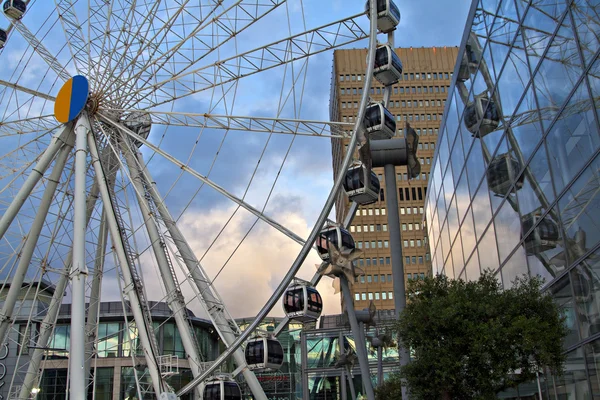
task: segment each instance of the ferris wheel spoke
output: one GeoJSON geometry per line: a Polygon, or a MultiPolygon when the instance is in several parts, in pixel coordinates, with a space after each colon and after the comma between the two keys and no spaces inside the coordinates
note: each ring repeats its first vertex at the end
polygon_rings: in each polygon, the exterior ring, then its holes
{"type": "Polygon", "coordinates": [[[122,125],[99,113],[99,119],[105,122],[124,133],[128,135],[133,139],[140,142],[145,145],[153,151],[159,154],[183,170],[186,171],[230,200],[237,204],[299,244],[303,245],[306,242],[298,235],[273,219],[246,202],[240,199],[195,170],[179,160],[149,142],[145,139],[122,125]]]}
{"type": "Polygon", "coordinates": [[[31,47],[48,65],[64,82],[71,78],[64,66],[54,57],[51,53],[20,20],[13,20],[12,24],[28,43],[31,47]]]}
{"type": "MultiPolygon", "coordinates": [[[[181,74],[241,33],[285,2],[287,0],[270,0],[265,4],[264,0],[240,0],[214,17],[209,19],[216,11],[216,6],[201,19],[193,30],[156,59],[152,55],[147,62],[132,79],[141,79],[147,68],[152,67],[155,73],[142,82],[141,87],[149,83],[152,78],[159,75],[169,61],[174,58],[179,63],[183,62],[184,66],[176,72],[164,71],[164,75],[172,75],[181,74]],[[232,26],[226,26],[226,21],[231,22],[232,26]],[[181,51],[184,44],[186,51],[181,51]],[[233,14],[235,17],[228,16],[233,14]]],[[[158,42],[151,40],[147,43],[157,43],[156,50],[166,37],[168,30],[164,35],[158,42]]]]}
{"type": "Polygon", "coordinates": [[[365,15],[362,13],[345,19],[307,31],[218,62],[191,71],[176,75],[158,83],[139,89],[135,93],[142,93],[144,99],[156,94],[157,99],[151,107],[171,102],[248,76],[296,61],[364,39],[368,37],[368,33],[361,28],[358,22],[365,15]],[[160,96],[155,93],[167,85],[173,86],[174,96],[160,96]],[[220,80],[215,81],[215,77],[221,76],[220,80]]]}
{"type": "Polygon", "coordinates": [[[45,93],[28,88],[18,84],[5,81],[0,79],[0,85],[20,91],[29,94],[51,101],[55,101],[55,97],[52,96],[46,93],[45,93]]]}
{"type": "Polygon", "coordinates": [[[115,109],[104,109],[108,111],[123,113],[142,113],[151,117],[153,124],[172,126],[183,126],[188,127],[218,129],[287,134],[330,138],[339,138],[350,137],[343,132],[352,129],[353,123],[334,122],[294,119],[241,116],[176,112],[146,111],[115,109]]]}
{"type": "Polygon", "coordinates": [[[0,137],[16,135],[21,135],[29,133],[41,132],[45,131],[47,132],[56,129],[59,125],[53,115],[43,115],[45,116],[27,118],[5,122],[0,122],[0,137]]]}
{"type": "Polygon", "coordinates": [[[109,17],[107,21],[107,30],[102,34],[106,37],[113,39],[112,41],[104,41],[102,51],[98,61],[98,74],[95,78],[97,88],[102,88],[109,78],[114,72],[113,67],[113,59],[116,54],[119,58],[119,52],[124,51],[119,45],[125,43],[123,36],[129,31],[133,25],[133,21],[135,10],[136,1],[134,0],[130,5],[124,17],[120,17],[118,13],[112,12],[112,7],[111,5],[109,17]],[[120,26],[111,27],[111,22],[113,17],[118,20],[114,23],[120,22],[120,26]],[[114,27],[118,30],[118,34],[113,37],[113,31],[114,27]],[[102,62],[104,65],[100,66],[102,62]]]}
{"type": "MultiPolygon", "coordinates": [[[[143,73],[148,73],[149,64],[153,59],[155,53],[159,51],[161,45],[171,31],[171,29],[177,21],[179,16],[184,12],[185,8],[189,2],[189,0],[182,2],[173,14],[169,16],[167,21],[155,32],[153,32],[153,36],[147,35],[143,37],[149,38],[143,41],[136,54],[132,57],[131,57],[129,62],[114,79],[116,81],[120,80],[123,75],[126,71],[132,72],[135,71],[136,63],[138,63],[138,59],[152,47],[152,51],[148,54],[146,62],[142,62],[138,69],[139,71],[137,74],[133,75],[133,73],[128,76],[128,80],[137,81],[143,73]]],[[[212,0],[207,3],[213,3],[212,0]]]]}
{"type": "Polygon", "coordinates": [[[67,43],[75,66],[77,70],[80,74],[89,75],[90,43],[84,38],[82,27],[75,12],[75,4],[78,0],[55,0],[55,6],[65,34],[67,43]]]}
{"type": "MultiPolygon", "coordinates": [[[[150,9],[144,11],[142,17],[142,22],[135,24],[137,30],[133,33],[134,26],[129,26],[127,30],[129,34],[125,37],[123,49],[119,49],[119,56],[114,65],[116,76],[107,76],[101,84],[109,86],[116,83],[115,87],[120,87],[120,81],[131,82],[129,71],[131,66],[135,67],[139,57],[143,54],[144,43],[148,41],[144,38],[148,37],[155,16],[159,9],[161,1],[153,1],[150,9]],[[137,51],[134,46],[139,47],[139,50],[135,56],[130,56],[137,51]]],[[[133,10],[136,8],[136,2],[133,2],[131,7],[133,11],[131,14],[134,19],[138,11],[133,10]]],[[[124,24],[123,29],[126,29],[124,24]]],[[[109,64],[109,67],[113,66],[109,64]]]]}

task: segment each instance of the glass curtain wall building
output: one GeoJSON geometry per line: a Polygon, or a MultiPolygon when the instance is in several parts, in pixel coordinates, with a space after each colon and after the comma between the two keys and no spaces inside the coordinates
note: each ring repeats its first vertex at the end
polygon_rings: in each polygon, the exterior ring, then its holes
{"type": "MultiPolygon", "coordinates": [[[[600,62],[599,58],[600,4],[590,0],[475,0],[471,9],[443,118],[426,201],[426,220],[432,255],[432,271],[456,278],[477,279],[484,270],[492,269],[506,288],[521,274],[538,275],[545,278],[546,286],[564,310],[570,332],[565,344],[568,357],[566,372],[562,377],[542,376],[539,383],[543,398],[600,399],[600,189],[600,138],[598,109],[600,105],[600,62]]],[[[536,384],[526,389],[538,391],[536,384]]]]}

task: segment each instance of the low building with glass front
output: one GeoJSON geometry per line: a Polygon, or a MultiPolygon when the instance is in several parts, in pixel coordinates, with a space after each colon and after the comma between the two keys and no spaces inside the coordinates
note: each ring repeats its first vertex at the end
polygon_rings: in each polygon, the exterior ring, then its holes
{"type": "Polygon", "coordinates": [[[500,397],[559,399],[591,399],[600,396],[600,271],[600,78],[599,41],[600,23],[598,3],[585,0],[504,0],[486,1],[474,0],[463,37],[440,132],[429,185],[425,216],[432,255],[433,272],[470,280],[477,279],[484,270],[492,270],[505,287],[510,287],[516,277],[525,274],[545,278],[545,287],[562,307],[570,332],[564,344],[567,355],[566,372],[561,378],[542,373],[538,382],[524,386],[500,397]]]}
{"type": "MultiPolygon", "coordinates": [[[[125,311],[123,302],[101,302],[97,336],[96,356],[92,359],[91,368],[95,375],[94,384],[89,391],[94,393],[94,400],[132,399],[137,398],[136,378],[150,387],[150,379],[131,311],[127,305],[125,311]]],[[[168,305],[161,302],[149,302],[156,337],[159,348],[161,372],[170,386],[177,390],[191,381],[192,375],[180,336],[168,305]]],[[[70,320],[70,304],[62,304],[57,323],[42,367],[43,371],[37,399],[64,399],[68,386],[67,380],[70,320]]],[[[213,361],[219,354],[219,338],[210,321],[196,317],[188,310],[189,319],[192,323],[200,354],[205,362],[213,361]]]]}

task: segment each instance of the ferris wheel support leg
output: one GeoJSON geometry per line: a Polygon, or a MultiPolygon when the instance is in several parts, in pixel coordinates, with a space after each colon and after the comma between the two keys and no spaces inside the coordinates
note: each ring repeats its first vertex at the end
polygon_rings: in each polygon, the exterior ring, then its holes
{"type": "Polygon", "coordinates": [[[364,339],[364,335],[361,334],[361,329],[357,320],[352,296],[346,277],[342,275],[339,277],[345,304],[348,315],[348,318],[355,341],[359,364],[361,372],[361,377],[366,394],[368,400],[375,400],[375,395],[371,379],[367,352],[366,347],[366,342],[364,339]]]}
{"type": "Polygon", "coordinates": [[[86,192],[87,154],[87,139],[91,132],[89,121],[85,112],[78,118],[75,129],[76,140],[75,157],[74,202],[73,243],[73,264],[71,272],[72,297],[69,360],[69,369],[70,377],[69,382],[70,394],[73,398],[82,399],[86,397],[85,349],[86,308],[85,303],[85,295],[88,270],[86,263],[85,245],[86,223],[86,192]]]}
{"type": "Polygon", "coordinates": [[[166,254],[166,247],[162,239],[152,213],[148,199],[144,196],[147,191],[134,154],[135,149],[129,149],[124,144],[122,149],[130,174],[130,178],[135,188],[137,199],[145,220],[144,222],[150,239],[152,248],[158,264],[159,270],[167,292],[167,302],[174,316],[177,327],[181,337],[182,343],[189,360],[189,365],[194,377],[198,376],[201,373],[199,368],[201,361],[198,352],[198,348],[192,335],[190,323],[186,315],[186,304],[180,289],[175,281],[175,277],[166,254]]]}
{"type": "MultiPolygon", "coordinates": [[[[230,328],[229,321],[224,314],[225,306],[218,297],[213,295],[214,289],[210,284],[208,278],[196,256],[186,239],[177,226],[155,186],[155,183],[146,168],[140,153],[137,153],[139,164],[142,168],[141,174],[149,184],[148,189],[158,210],[160,215],[168,230],[192,278],[192,280],[200,292],[202,301],[215,327],[218,331],[226,346],[228,347],[235,341],[236,337],[232,329],[230,328]]],[[[262,387],[253,372],[246,367],[245,357],[242,350],[238,349],[233,354],[234,360],[237,366],[242,369],[243,375],[255,399],[260,400],[268,400],[262,387]]]]}
{"type": "Polygon", "coordinates": [[[104,172],[99,160],[98,150],[93,135],[88,135],[88,143],[94,169],[106,215],[112,242],[114,246],[117,257],[125,283],[124,293],[129,300],[141,343],[144,351],[147,366],[155,393],[159,395],[166,386],[162,379],[158,368],[157,357],[155,350],[150,339],[148,330],[145,321],[140,300],[136,293],[132,274],[129,268],[129,263],[125,249],[121,237],[116,217],[113,209],[109,190],[104,172]]]}
{"type": "MultiPolygon", "coordinates": [[[[60,309],[68,282],[69,274],[73,258],[72,249],[65,258],[63,270],[57,283],[46,314],[40,326],[40,330],[35,348],[31,356],[27,372],[24,379],[18,399],[21,400],[28,400],[32,390],[38,379],[41,363],[52,334],[54,325],[60,309]]],[[[87,197],[86,212],[86,225],[89,224],[93,210],[97,202],[99,188],[96,182],[91,187],[87,197]]]]}
{"type": "Polygon", "coordinates": [[[22,206],[51,163],[57,153],[67,141],[68,137],[72,132],[72,125],[69,124],[64,126],[61,130],[55,134],[50,143],[20,189],[3,215],[0,219],[0,239],[3,237],[22,206]]]}
{"type": "Polygon", "coordinates": [[[97,328],[100,303],[100,295],[108,236],[108,229],[106,219],[106,211],[103,209],[99,228],[97,249],[95,259],[92,284],[89,303],[86,326],[85,365],[86,387],[89,384],[91,367],[91,362],[94,355],[94,348],[97,335],[97,328]]]}
{"type": "Polygon", "coordinates": [[[13,315],[14,307],[17,301],[22,288],[23,283],[30,265],[34,251],[54,196],[57,187],[67,161],[68,156],[72,146],[64,145],[60,150],[54,167],[43,194],[40,204],[24,245],[21,251],[19,262],[14,275],[11,280],[8,292],[0,313],[0,343],[4,343],[8,332],[13,322],[13,315]]]}

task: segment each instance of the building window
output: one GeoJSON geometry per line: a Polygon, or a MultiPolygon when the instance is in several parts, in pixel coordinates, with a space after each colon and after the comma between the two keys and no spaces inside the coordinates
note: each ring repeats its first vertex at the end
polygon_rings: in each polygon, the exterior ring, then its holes
{"type": "Polygon", "coordinates": [[[363,284],[365,283],[365,276],[363,275],[362,274],[359,278],[360,283],[363,284]]]}
{"type": "Polygon", "coordinates": [[[406,256],[405,259],[405,265],[410,265],[410,256],[406,256]]]}
{"type": "MultiPolygon", "coordinates": [[[[408,242],[409,241],[405,240],[403,242],[403,247],[408,247],[408,242]]],[[[361,248],[360,245],[359,248],[361,248]]]]}
{"type": "Polygon", "coordinates": [[[373,266],[377,265],[377,258],[373,258],[372,261],[372,265],[375,265],[373,266]]]}
{"type": "Polygon", "coordinates": [[[378,283],[379,279],[379,275],[374,275],[373,278],[374,283],[378,283]]]}
{"type": "Polygon", "coordinates": [[[417,261],[416,256],[412,256],[412,264],[416,264],[417,261]]]}
{"type": "Polygon", "coordinates": [[[374,293],[370,292],[368,294],[368,300],[373,300],[373,294],[374,293]]]}
{"type": "Polygon", "coordinates": [[[379,300],[380,299],[380,295],[379,292],[375,292],[375,300],[379,300]]]}
{"type": "Polygon", "coordinates": [[[355,293],[355,301],[360,301],[360,295],[359,293],[355,293]]]}
{"type": "Polygon", "coordinates": [[[393,294],[392,292],[388,292],[388,298],[389,300],[393,300],[393,294]]]}
{"type": "Polygon", "coordinates": [[[386,292],[382,292],[381,294],[382,296],[382,300],[387,300],[387,294],[386,292]]]}
{"type": "Polygon", "coordinates": [[[361,300],[366,300],[366,293],[361,293],[361,300]]]}
{"type": "Polygon", "coordinates": [[[419,256],[418,259],[419,264],[423,264],[423,256],[419,256]]]}
{"type": "Polygon", "coordinates": [[[387,232],[387,224],[383,224],[383,231],[386,232],[387,232]]]}
{"type": "Polygon", "coordinates": [[[392,276],[391,274],[387,274],[387,280],[388,282],[392,282],[392,276]]]}
{"type": "Polygon", "coordinates": [[[388,248],[389,246],[389,241],[385,240],[384,243],[384,248],[388,248]]]}
{"type": "Polygon", "coordinates": [[[391,259],[390,257],[386,257],[386,258],[385,260],[387,265],[389,265],[391,263],[391,259]]]}
{"type": "Polygon", "coordinates": [[[339,77],[339,81],[342,82],[344,81],[344,75],[340,75],[339,77]]]}
{"type": "Polygon", "coordinates": [[[371,275],[367,275],[367,283],[372,283],[372,277],[371,275]]]}

